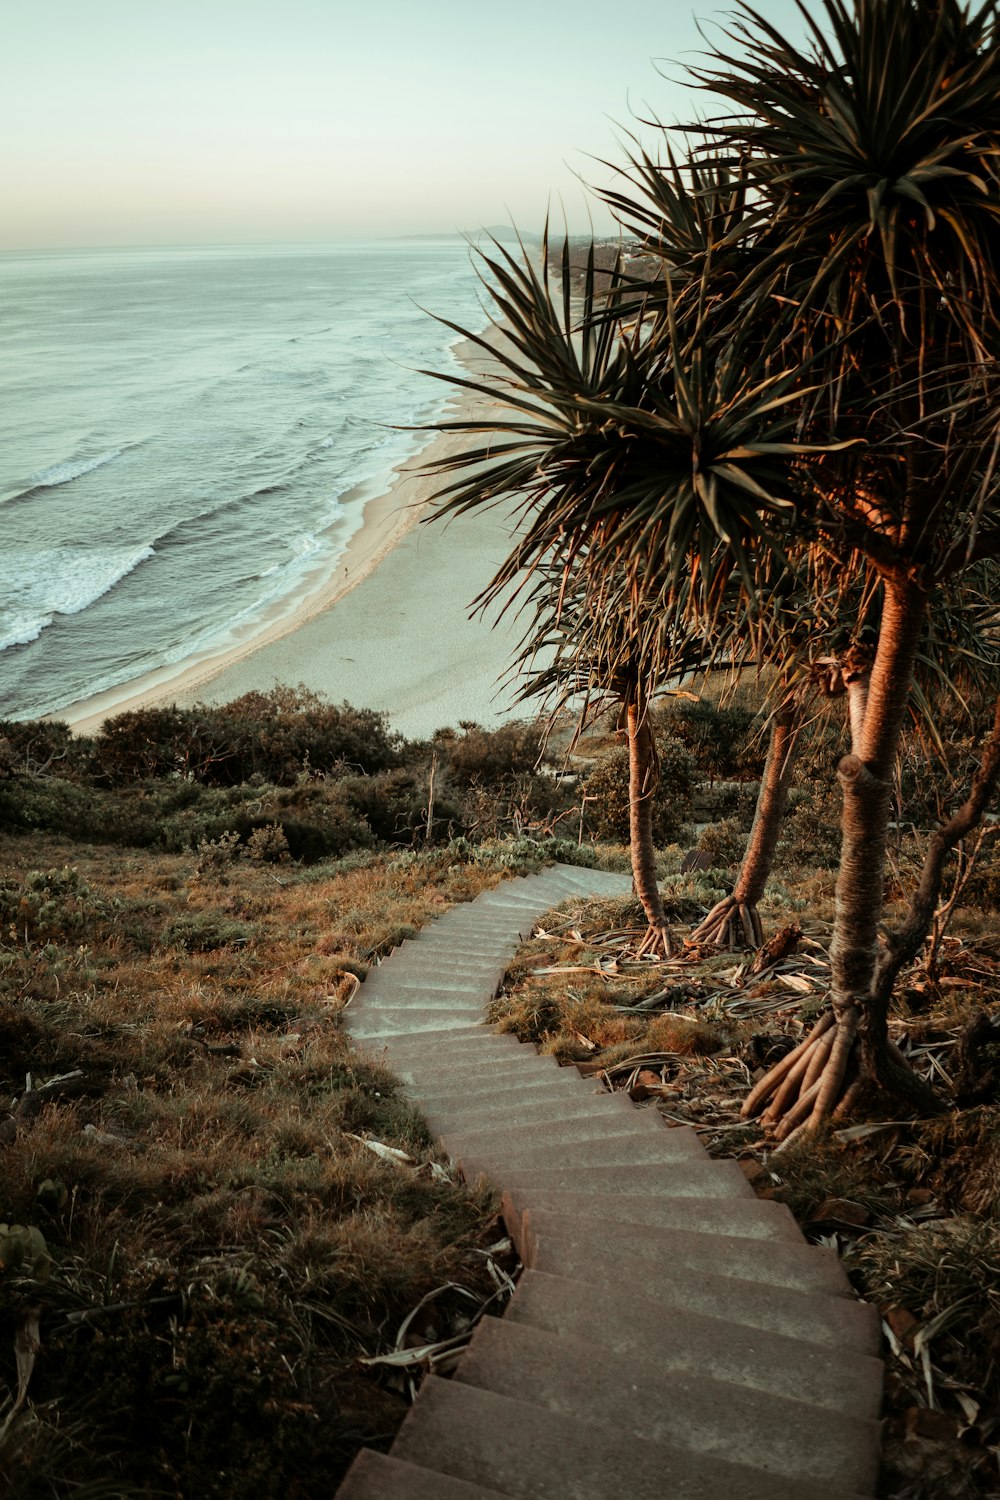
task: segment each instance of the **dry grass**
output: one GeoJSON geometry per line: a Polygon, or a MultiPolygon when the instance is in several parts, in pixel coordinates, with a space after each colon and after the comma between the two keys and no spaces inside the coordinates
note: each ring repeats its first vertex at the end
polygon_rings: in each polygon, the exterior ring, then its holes
{"type": "MultiPolygon", "coordinates": [[[[71,846],[45,837],[0,841],[4,923],[0,947],[0,1114],[5,1172],[0,1220],[38,1227],[54,1263],[45,1283],[6,1274],[0,1324],[0,1374],[12,1393],[17,1389],[13,1339],[29,1308],[41,1307],[41,1347],[30,1382],[30,1403],[0,1437],[4,1493],[25,1500],[52,1495],[309,1496],[329,1492],[359,1444],[387,1444],[406,1410],[405,1389],[358,1369],[357,1358],[389,1349],[405,1315],[434,1288],[457,1281],[480,1303],[496,1291],[485,1251],[499,1237],[493,1203],[457,1184],[433,1154],[424,1124],[383,1068],[360,1060],[345,1043],[338,1012],[368,963],[444,907],[496,882],[497,870],[458,862],[443,852],[328,867],[254,866],[198,874],[197,859],[71,846]],[[354,1136],[373,1138],[410,1154],[408,1165],[382,1160],[354,1136]],[[27,1089],[72,1072],[80,1075],[32,1098],[27,1089]]],[[[467,1323],[469,1300],[450,1293],[415,1324],[412,1337],[446,1336],[467,1323]]]]}

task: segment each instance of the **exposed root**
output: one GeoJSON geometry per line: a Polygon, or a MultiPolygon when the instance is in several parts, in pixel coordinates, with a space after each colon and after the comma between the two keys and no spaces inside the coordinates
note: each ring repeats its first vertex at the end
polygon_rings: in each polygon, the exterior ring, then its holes
{"type": "Polygon", "coordinates": [[[778,1142],[788,1142],[794,1136],[814,1130],[836,1113],[841,1114],[857,1094],[858,1064],[856,1055],[857,1021],[855,1011],[847,1011],[838,1018],[830,1010],[821,1017],[805,1040],[774,1067],[756,1086],[740,1111],[745,1119],[762,1113],[762,1122],[771,1137],[778,1142]]]}
{"type": "Polygon", "coordinates": [[[826,1124],[845,1120],[862,1095],[866,1081],[874,1083],[924,1113],[940,1111],[943,1103],[913,1072],[902,1053],[889,1042],[887,1059],[876,1075],[868,1066],[859,1040],[857,1011],[847,1009],[838,1018],[831,1009],[822,1016],[807,1037],[758,1082],[741,1108],[743,1118],[759,1116],[769,1136],[784,1149],[794,1141],[826,1124]]]}
{"type": "Polygon", "coordinates": [[[671,957],[673,953],[673,939],[668,925],[664,922],[654,922],[649,923],[646,933],[637,948],[637,956],[642,957],[667,958],[671,957]]]}
{"type": "Polygon", "coordinates": [[[710,944],[723,949],[735,950],[746,947],[759,948],[764,941],[763,930],[756,903],[741,901],[732,893],[716,904],[699,925],[690,933],[690,943],[710,944]]]}
{"type": "Polygon", "coordinates": [[[794,1070],[798,1078],[798,1066],[811,1047],[833,1024],[833,1012],[827,1012],[820,1019],[806,1038],[775,1065],[756,1085],[742,1106],[741,1112],[742,1118],[752,1118],[761,1113],[767,1102],[794,1070]]]}

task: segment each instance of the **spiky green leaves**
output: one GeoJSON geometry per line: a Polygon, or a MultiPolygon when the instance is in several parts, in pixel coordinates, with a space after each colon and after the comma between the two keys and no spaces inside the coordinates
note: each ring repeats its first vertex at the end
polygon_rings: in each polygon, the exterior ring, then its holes
{"type": "Polygon", "coordinates": [[[931,323],[941,327],[941,306],[925,299],[943,299],[973,339],[978,333],[967,299],[980,300],[993,317],[1000,207],[997,148],[1000,137],[1000,65],[995,0],[974,9],[946,0],[931,4],[921,0],[824,0],[819,19],[800,6],[811,30],[812,47],[799,47],[747,4],[733,38],[740,42],[739,56],[721,54],[698,75],[701,84],[736,104],[741,115],[711,122],[713,136],[742,153],[768,219],[771,248],[766,274],[788,273],[802,303],[849,318],[873,309],[881,319],[893,314],[911,337],[926,337],[931,323]]]}
{"type": "MultiPolygon", "coordinates": [[[[776,327],[787,315],[778,303],[750,310],[740,326],[709,294],[668,303],[667,317],[638,314],[622,325],[601,317],[608,303],[597,289],[591,255],[578,306],[570,296],[570,254],[567,246],[551,278],[507,257],[486,258],[502,336],[495,344],[496,375],[467,383],[509,407],[509,414],[493,412],[482,422],[465,419],[440,424],[448,430],[491,435],[489,443],[437,462],[438,473],[460,475],[439,492],[445,511],[466,510],[511,493],[521,498],[526,523],[516,550],[495,579],[488,597],[510,586],[519,574],[557,556],[579,586],[597,596],[610,569],[621,574],[626,596],[683,614],[693,626],[713,618],[734,573],[750,609],[758,591],[758,557],[778,549],[788,521],[815,504],[808,460],[818,447],[801,441],[802,407],[810,389],[800,367],[782,368],[776,327]]],[[[618,272],[606,294],[613,304],[622,284],[618,272]]]]}

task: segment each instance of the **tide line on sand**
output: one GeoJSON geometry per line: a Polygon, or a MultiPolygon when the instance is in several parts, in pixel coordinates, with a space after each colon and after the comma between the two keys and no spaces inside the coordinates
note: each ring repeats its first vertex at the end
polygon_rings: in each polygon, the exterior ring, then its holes
{"type": "MultiPolygon", "coordinates": [[[[82,734],[96,732],[105,718],[128,710],[155,705],[227,702],[247,692],[302,684],[333,701],[387,712],[393,728],[411,737],[424,737],[439,727],[470,718],[489,726],[527,713],[512,704],[513,690],[500,682],[509,669],[520,632],[514,617],[470,617],[471,604],[511,549],[511,526],[500,508],[427,526],[419,524],[440,481],[418,472],[425,460],[460,450],[467,438],[442,433],[398,470],[388,491],[366,505],[361,526],[351,537],[332,571],[249,627],[245,637],[220,650],[159,670],[52,714],[82,734]]],[[[453,400],[448,416],[482,414],[483,399],[465,390],[453,400]]],[[[480,369],[482,355],[469,343],[454,350],[464,364],[480,369]]]]}

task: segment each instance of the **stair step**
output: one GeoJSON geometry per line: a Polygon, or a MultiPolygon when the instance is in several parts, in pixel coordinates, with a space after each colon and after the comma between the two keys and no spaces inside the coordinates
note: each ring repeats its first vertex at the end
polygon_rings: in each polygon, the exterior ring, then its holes
{"type": "Polygon", "coordinates": [[[434,966],[424,971],[401,965],[397,971],[382,970],[367,979],[361,987],[358,998],[399,996],[405,998],[412,994],[417,995],[454,996],[473,999],[483,1008],[491,997],[483,983],[475,975],[441,974],[434,966]]]}
{"type": "Polygon", "coordinates": [[[479,1148],[465,1140],[459,1149],[457,1158],[465,1175],[470,1179],[482,1174],[504,1180],[516,1171],[536,1167],[557,1168],[565,1166],[583,1167],[589,1163],[627,1168],[635,1164],[664,1164],[683,1156],[690,1158],[703,1155],[696,1133],[685,1127],[663,1129],[662,1133],[637,1137],[629,1130],[622,1132],[615,1129],[604,1129],[597,1138],[582,1138],[580,1132],[570,1133],[565,1139],[552,1139],[562,1133],[547,1131],[545,1143],[534,1142],[497,1144],[492,1137],[479,1148]]]}
{"type": "Polygon", "coordinates": [[[435,925],[438,931],[461,930],[462,934],[494,930],[506,930],[533,919],[535,912],[545,910],[545,903],[515,901],[505,906],[496,903],[490,904],[478,900],[470,905],[453,909],[440,918],[435,925]]]}
{"type": "Polygon", "coordinates": [[[658,1148],[661,1137],[667,1133],[660,1119],[630,1108],[625,1110],[612,1105],[613,1096],[608,1096],[610,1106],[598,1113],[594,1110],[588,1111],[584,1118],[550,1123],[541,1142],[537,1128],[529,1124],[460,1131],[443,1141],[450,1151],[453,1144],[457,1153],[466,1153],[508,1164],[511,1153],[528,1149],[547,1151],[571,1144],[582,1150],[585,1145],[630,1138],[638,1144],[643,1141],[652,1149],[658,1148]]]}
{"type": "MultiPolygon", "coordinates": [[[[671,1256],[670,1231],[656,1231],[664,1237],[657,1254],[653,1245],[648,1256],[630,1253],[628,1233],[620,1234],[611,1222],[600,1235],[600,1225],[576,1226],[559,1234],[542,1231],[529,1263],[532,1269],[590,1284],[598,1296],[605,1285],[627,1285],[662,1304],[750,1328],[777,1332],[802,1341],[877,1356],[881,1341],[881,1321],[875,1309],[848,1296],[828,1293],[814,1281],[796,1289],[751,1275],[743,1278],[715,1262],[712,1232],[701,1232],[705,1244],[703,1264],[695,1269],[679,1267],[671,1256]],[[586,1254],[572,1254],[579,1244],[578,1233],[597,1230],[584,1247],[586,1254]]],[[[767,1256],[757,1241],[758,1263],[767,1256]]]]}
{"type": "Polygon", "coordinates": [[[498,1033],[488,1024],[479,1022],[466,1026],[464,1032],[457,1031],[450,1034],[445,1043],[432,1037],[416,1035],[394,1039],[391,1049],[397,1071],[409,1068],[432,1067],[436,1064],[447,1066],[477,1059],[508,1058],[521,1045],[513,1035],[498,1033]]]}
{"type": "Polygon", "coordinates": [[[473,1007],[385,1007],[361,1013],[356,1021],[352,1020],[349,1031],[356,1040],[368,1042],[382,1038],[421,1035],[458,1029],[464,1031],[470,1027],[470,1019],[478,1013],[473,1007]]]}
{"type": "Polygon", "coordinates": [[[484,910],[476,915],[450,919],[443,915],[441,921],[435,922],[436,936],[441,938],[454,936],[467,950],[475,950],[481,942],[491,953],[506,943],[509,951],[523,927],[530,927],[535,918],[523,912],[488,912],[484,910]]]}
{"type": "Polygon", "coordinates": [[[414,977],[424,980],[439,976],[449,982],[474,982],[488,987],[496,975],[496,984],[502,979],[506,965],[492,956],[474,955],[453,955],[445,948],[420,952],[416,944],[410,950],[391,957],[369,973],[366,984],[373,979],[414,977]]]}
{"type": "MultiPolygon", "coordinates": [[[[540,1165],[547,1168],[588,1165],[617,1166],[624,1171],[635,1165],[661,1164],[676,1158],[678,1147],[669,1140],[673,1132],[656,1123],[645,1124],[649,1117],[637,1111],[634,1116],[588,1115],[578,1121],[550,1122],[540,1140],[540,1132],[532,1124],[496,1126],[490,1131],[457,1130],[446,1132],[442,1144],[470,1177],[484,1172],[501,1184],[518,1171],[540,1165]]],[[[746,1203],[746,1213],[786,1221],[796,1238],[800,1235],[786,1207],[758,1200],[746,1203]]],[[[634,1211],[622,1205],[640,1205],[643,1199],[631,1197],[615,1204],[611,1210],[618,1218],[634,1211]]]]}
{"type": "Polygon", "coordinates": [[[400,1077],[409,1064],[431,1070],[436,1055],[445,1060],[461,1055],[479,1055],[484,1058],[496,1054],[489,1044],[497,1040],[496,1035],[481,1024],[466,1025],[463,1029],[450,1030],[446,1033],[426,1033],[417,1035],[402,1033],[396,1036],[363,1040],[351,1037],[363,1052],[396,1072],[400,1077]]]}
{"type": "Polygon", "coordinates": [[[639,1437],[623,1443],[620,1429],[601,1423],[585,1422],[505,1396],[431,1376],[426,1380],[395,1441],[393,1455],[488,1487],[491,1483],[518,1500],[603,1500],[626,1492],[631,1500],[720,1500],[721,1496],[738,1495],[741,1500],[855,1500],[852,1496],[826,1486],[790,1481],[717,1458],[697,1454],[639,1437]]]}
{"type": "Polygon", "coordinates": [[[501,887],[478,897],[474,904],[477,910],[490,912],[499,911],[517,913],[527,911],[540,913],[558,904],[567,897],[566,888],[554,886],[545,891],[515,892],[508,892],[501,887]]]}
{"type": "Polygon", "coordinates": [[[487,1109],[494,1105],[505,1103],[516,1109],[520,1104],[535,1097],[589,1097],[597,1091],[572,1070],[566,1070],[538,1058],[535,1067],[518,1067],[525,1076],[519,1078],[516,1074],[498,1080],[492,1067],[486,1076],[477,1081],[465,1075],[458,1078],[451,1088],[413,1088],[409,1090],[411,1097],[425,1107],[453,1108],[462,1111],[481,1106],[487,1109]]]}
{"type": "Polygon", "coordinates": [[[566,1113],[580,1105],[588,1106],[592,1100],[588,1093],[551,1076],[538,1076],[527,1084],[490,1089],[487,1083],[478,1088],[475,1081],[468,1081],[464,1087],[453,1087],[446,1093],[425,1097],[417,1090],[411,1091],[411,1096],[420,1106],[435,1131],[444,1134],[454,1129],[461,1129],[466,1121],[487,1118],[525,1120],[536,1118],[539,1110],[558,1106],[566,1113]]]}
{"type": "Polygon", "coordinates": [[[485,1005],[482,993],[470,988],[467,994],[454,990],[441,990],[431,986],[405,988],[393,985],[370,991],[364,986],[350,1007],[351,1018],[361,1014],[377,1014],[383,1011],[400,1010],[453,1009],[464,1010],[485,1019],[485,1005]]]}
{"type": "MultiPolygon", "coordinates": [[[[854,1295],[836,1251],[810,1246],[801,1239],[774,1240],[682,1229],[629,1226],[628,1235],[616,1234],[615,1259],[630,1268],[624,1278],[631,1282],[648,1278],[650,1261],[662,1256],[678,1274],[697,1273],[708,1267],[717,1275],[758,1282],[768,1287],[818,1293],[848,1299],[854,1295]]],[[[545,1214],[544,1209],[513,1215],[508,1198],[504,1218],[524,1265],[588,1282],[600,1278],[607,1258],[606,1236],[596,1222],[545,1214]]]]}
{"type": "Polygon", "coordinates": [[[632,888],[632,878],[630,874],[600,870],[595,867],[559,863],[552,867],[552,873],[567,881],[575,880],[586,881],[592,884],[595,890],[599,889],[603,894],[630,893],[632,888]]]}
{"type": "Polygon", "coordinates": [[[467,924],[458,920],[450,921],[446,915],[407,941],[405,949],[422,955],[433,950],[450,951],[462,956],[489,958],[499,961],[501,957],[509,957],[511,952],[511,941],[506,933],[484,940],[481,934],[466,934],[467,924]]]}
{"type": "Polygon", "coordinates": [[[596,1094],[558,1089],[549,1098],[544,1095],[522,1099],[517,1109],[505,1100],[496,1105],[479,1106],[475,1100],[465,1107],[449,1112],[447,1126],[442,1122],[441,1129],[451,1141],[489,1130],[504,1131],[509,1128],[525,1130],[537,1127],[592,1119],[613,1124],[619,1120],[629,1121],[628,1113],[616,1105],[616,1096],[606,1093],[596,1094]]]}
{"type": "Polygon", "coordinates": [[[832,1350],[778,1333],[743,1326],[669,1306],[618,1284],[601,1287],[597,1297],[590,1283],[528,1269],[521,1276],[504,1318],[604,1344],[623,1355],[637,1347],[663,1363],[664,1369],[694,1372],[869,1420],[877,1417],[881,1400],[882,1366],[878,1359],[850,1351],[832,1350]]]}
{"type": "MultiPolygon", "coordinates": [[[[437,1061],[433,1079],[420,1068],[421,1077],[417,1079],[412,1068],[400,1064],[399,1075],[414,1097],[432,1097],[433,1093],[446,1094],[452,1092],[452,1079],[455,1089],[475,1087],[477,1083],[499,1088],[510,1082],[513,1088],[533,1080],[542,1081],[560,1076],[561,1071],[553,1060],[538,1056],[531,1048],[524,1047],[515,1052],[511,1049],[488,1049],[488,1062],[474,1052],[437,1061]]],[[[484,1036],[493,1039],[496,1034],[485,1029],[484,1036]]]]}
{"type": "MultiPolygon", "coordinates": [[[[521,1193],[526,1195],[525,1201],[539,1207],[545,1206],[545,1195],[556,1192],[573,1192],[579,1194],[646,1198],[652,1196],[674,1196],[675,1168],[668,1163],[634,1164],[626,1174],[617,1166],[592,1165],[527,1168],[505,1174],[504,1185],[512,1194],[521,1193]]],[[[731,1177],[735,1171],[744,1177],[737,1164],[726,1158],[714,1159],[702,1148],[692,1163],[692,1171],[696,1166],[731,1177]]],[[[622,1204],[622,1211],[627,1212],[628,1204],[622,1204]]]]}
{"type": "MultiPolygon", "coordinates": [[[[412,1095],[420,1102],[432,1130],[445,1140],[464,1164],[467,1154],[462,1148],[464,1133],[490,1126],[494,1128],[543,1126],[547,1136],[550,1124],[558,1126],[572,1118],[586,1120],[593,1110],[604,1110],[604,1099],[542,1077],[537,1080],[538,1087],[524,1087],[513,1092],[500,1086],[481,1096],[474,1086],[437,1100],[424,1098],[418,1089],[412,1095]]],[[[685,1151],[680,1165],[675,1158],[641,1169],[655,1175],[657,1197],[679,1198],[699,1197],[758,1202],[749,1184],[734,1162],[713,1162],[706,1154],[685,1151]]],[[[522,1177],[497,1165],[494,1169],[498,1185],[507,1188],[516,1207],[557,1207],[561,1191],[531,1186],[531,1173],[527,1174],[528,1187],[521,1187],[522,1177]]],[[[610,1211],[616,1217],[620,1198],[622,1216],[628,1217],[629,1194],[601,1193],[597,1183],[592,1191],[571,1193],[572,1198],[594,1198],[593,1210],[603,1218],[610,1211]]],[[[629,1175],[639,1167],[593,1168],[607,1180],[608,1174],[629,1175]]],[[[554,1167],[543,1174],[559,1183],[567,1174],[554,1167]]],[[[577,1170],[576,1181],[587,1178],[586,1170],[577,1170]]]]}
{"type": "Polygon", "coordinates": [[[788,1238],[800,1243],[801,1233],[787,1206],[750,1195],[750,1199],[700,1198],[661,1195],[649,1198],[562,1192],[547,1193],[543,1206],[535,1193],[504,1189],[504,1206],[515,1217],[527,1215],[539,1232],[558,1223],[570,1226],[593,1224],[613,1227],[624,1252],[629,1232],[635,1228],[674,1229],[758,1239],[788,1238]]]}
{"type": "Polygon", "coordinates": [[[879,1422],[808,1406],[805,1402],[717,1380],[695,1372],[672,1373],[640,1347],[623,1354],[610,1352],[604,1345],[496,1318],[483,1318],[453,1378],[583,1421],[612,1424],[625,1435],[646,1438],[732,1461],[768,1473],[838,1486],[840,1491],[874,1491],[878,1473],[879,1422]]]}
{"type": "MultiPolygon", "coordinates": [[[[453,1050],[451,1039],[456,1033],[448,1033],[447,1045],[438,1048],[439,1055],[435,1057],[431,1051],[418,1054],[409,1046],[414,1037],[394,1039],[388,1049],[388,1064],[408,1087],[408,1091],[414,1098],[419,1087],[450,1088],[455,1080],[464,1077],[473,1088],[476,1081],[488,1077],[509,1054],[490,1045],[491,1035],[488,1030],[483,1029],[484,1044],[481,1048],[464,1046],[453,1050]]],[[[415,1040],[424,1041],[427,1037],[420,1037],[415,1040]]]]}
{"type": "Polygon", "coordinates": [[[459,1479],[371,1450],[363,1449],[358,1454],[336,1494],[336,1500],[508,1500],[501,1491],[459,1479]]]}

